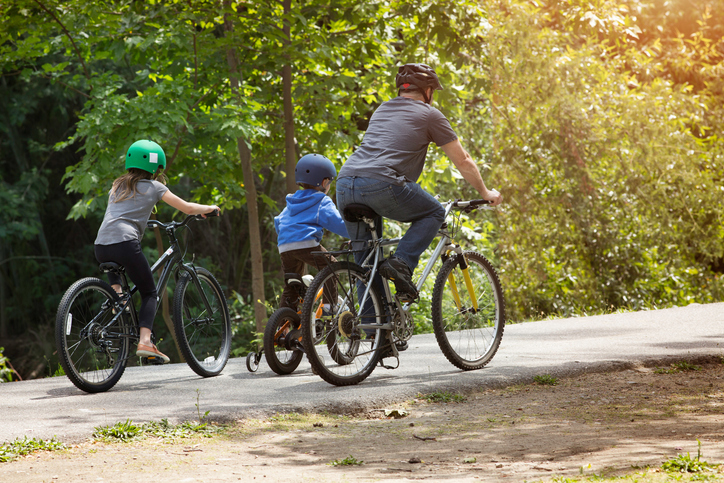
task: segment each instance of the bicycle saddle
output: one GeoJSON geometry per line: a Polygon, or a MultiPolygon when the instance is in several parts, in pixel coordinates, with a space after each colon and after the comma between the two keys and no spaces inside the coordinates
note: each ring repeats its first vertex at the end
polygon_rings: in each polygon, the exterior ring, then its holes
{"type": "Polygon", "coordinates": [[[112,272],[119,273],[124,271],[124,267],[114,262],[104,262],[99,265],[99,267],[100,271],[105,273],[109,272],[112,272]]]}
{"type": "Polygon", "coordinates": [[[297,273],[286,273],[284,274],[285,284],[292,286],[301,286],[302,284],[302,277],[297,273]]]}
{"type": "Polygon", "coordinates": [[[380,216],[371,208],[366,205],[353,203],[346,206],[343,211],[343,215],[345,219],[350,222],[362,222],[364,218],[376,219],[380,216]]]}

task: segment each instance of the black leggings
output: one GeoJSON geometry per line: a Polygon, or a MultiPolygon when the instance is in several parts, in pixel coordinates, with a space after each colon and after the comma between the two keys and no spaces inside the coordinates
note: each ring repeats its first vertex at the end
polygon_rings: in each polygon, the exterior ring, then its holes
{"type": "MultiPolygon", "coordinates": [[[[95,245],[95,255],[99,263],[108,262],[114,262],[123,266],[127,275],[136,286],[142,298],[141,308],[139,314],[139,325],[152,330],[157,304],[157,292],[149,264],[141,250],[140,244],[137,240],[133,240],[110,245],[95,245]]],[[[122,285],[122,280],[120,276],[114,273],[107,273],[111,285],[115,284],[122,285]]]]}

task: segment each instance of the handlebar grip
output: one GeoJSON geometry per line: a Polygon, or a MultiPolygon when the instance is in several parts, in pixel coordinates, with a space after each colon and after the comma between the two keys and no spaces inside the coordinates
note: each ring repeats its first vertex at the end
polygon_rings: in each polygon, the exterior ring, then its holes
{"type": "Polygon", "coordinates": [[[200,220],[211,217],[219,216],[219,210],[212,210],[214,211],[202,214],[192,215],[192,219],[200,220]]]}

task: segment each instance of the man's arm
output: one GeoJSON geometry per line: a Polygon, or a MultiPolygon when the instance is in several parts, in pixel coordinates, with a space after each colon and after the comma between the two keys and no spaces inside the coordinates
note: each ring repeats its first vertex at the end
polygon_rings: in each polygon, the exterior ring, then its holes
{"type": "Polygon", "coordinates": [[[477,166],[470,155],[462,146],[459,140],[455,140],[444,145],[440,146],[448,157],[460,172],[465,180],[478,191],[482,198],[491,201],[491,205],[499,205],[502,201],[502,197],[497,190],[491,190],[486,187],[477,166]]]}

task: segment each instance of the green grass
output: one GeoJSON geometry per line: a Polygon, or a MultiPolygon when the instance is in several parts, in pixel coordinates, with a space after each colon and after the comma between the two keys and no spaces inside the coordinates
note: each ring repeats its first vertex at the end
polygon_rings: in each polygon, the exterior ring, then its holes
{"type": "Polygon", "coordinates": [[[673,374],[683,372],[697,371],[701,370],[701,366],[696,365],[685,361],[681,361],[676,363],[671,364],[669,368],[657,368],[653,371],[658,374],[673,374]]]}
{"type": "Polygon", "coordinates": [[[468,398],[460,394],[448,392],[435,392],[423,395],[422,393],[417,396],[419,400],[420,399],[433,403],[461,403],[466,401],[468,398]]]}
{"type": "Polygon", "coordinates": [[[52,439],[47,441],[35,438],[29,439],[26,437],[23,439],[17,439],[9,443],[3,444],[0,448],[0,462],[9,462],[21,456],[27,455],[39,451],[52,451],[66,449],[65,445],[53,437],[52,439]]]}
{"type": "Polygon", "coordinates": [[[554,386],[558,384],[558,379],[548,374],[543,374],[545,375],[538,375],[534,377],[534,382],[540,385],[543,385],[554,386]]]}
{"type": "Polygon", "coordinates": [[[335,460],[330,463],[331,466],[349,466],[362,465],[364,462],[353,457],[353,456],[349,455],[349,456],[341,460],[335,460]]]}
{"type": "Polygon", "coordinates": [[[96,440],[107,442],[128,442],[141,439],[148,437],[155,437],[165,439],[174,439],[187,438],[196,435],[200,435],[205,437],[209,437],[222,431],[224,426],[212,426],[207,423],[199,423],[187,421],[176,425],[169,423],[167,419],[145,423],[139,425],[135,424],[129,419],[125,422],[119,422],[112,426],[96,427],[93,436],[96,440]]]}
{"type": "Polygon", "coordinates": [[[715,464],[711,464],[705,461],[701,460],[701,442],[697,440],[698,444],[698,450],[696,458],[692,458],[688,452],[686,455],[679,454],[677,457],[667,461],[662,464],[662,469],[667,472],[686,473],[699,473],[716,469],[719,465],[715,464]]]}

